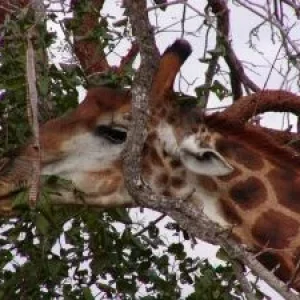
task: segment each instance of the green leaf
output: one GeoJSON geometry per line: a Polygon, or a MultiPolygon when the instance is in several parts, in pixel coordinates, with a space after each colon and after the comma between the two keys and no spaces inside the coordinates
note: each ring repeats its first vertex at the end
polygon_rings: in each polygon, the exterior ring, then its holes
{"type": "Polygon", "coordinates": [[[150,238],[153,239],[157,238],[159,234],[159,230],[157,226],[155,224],[151,223],[150,223],[148,227],[148,233],[150,238]]]}
{"type": "Polygon", "coordinates": [[[83,295],[85,300],[93,300],[95,299],[92,294],[90,288],[86,287],[84,288],[83,289],[83,295]]]}
{"type": "Polygon", "coordinates": [[[48,95],[49,87],[49,77],[43,76],[45,77],[40,77],[38,81],[38,85],[41,98],[42,97],[46,97],[48,95]]]}
{"type": "Polygon", "coordinates": [[[182,243],[175,243],[171,244],[168,248],[168,252],[174,255],[175,255],[176,259],[178,259],[180,260],[185,258],[186,257],[186,253],[184,251],[184,247],[182,243]]]}
{"type": "Polygon", "coordinates": [[[29,208],[28,201],[28,191],[26,190],[24,191],[22,191],[18,192],[16,196],[12,202],[12,205],[13,209],[17,209],[22,210],[27,209],[29,208]]]}
{"type": "Polygon", "coordinates": [[[124,208],[114,208],[116,209],[111,209],[109,212],[110,215],[114,217],[113,218],[125,224],[132,224],[132,220],[129,214],[128,209],[124,208]]]}
{"type": "Polygon", "coordinates": [[[230,261],[230,258],[227,253],[223,248],[221,248],[217,251],[216,256],[217,258],[226,262],[230,261]]]}
{"type": "Polygon", "coordinates": [[[36,227],[39,232],[45,236],[47,235],[51,227],[49,222],[43,214],[39,213],[38,213],[36,217],[36,227]]]}

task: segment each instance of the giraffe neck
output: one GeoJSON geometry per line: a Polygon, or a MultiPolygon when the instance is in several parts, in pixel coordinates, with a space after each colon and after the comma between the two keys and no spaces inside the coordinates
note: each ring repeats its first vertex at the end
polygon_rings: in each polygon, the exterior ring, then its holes
{"type": "MultiPolygon", "coordinates": [[[[262,156],[261,149],[247,146],[236,139],[216,134],[214,146],[234,168],[234,172],[227,176],[216,178],[216,182],[221,195],[220,201],[222,205],[225,219],[235,225],[232,230],[234,235],[241,243],[246,244],[254,251],[262,251],[258,258],[269,270],[277,267],[275,274],[284,281],[289,281],[296,269],[300,254],[300,223],[299,219],[300,207],[300,174],[296,163],[294,168],[291,164],[284,165],[278,160],[262,156]]],[[[293,285],[296,289],[300,289],[300,276],[297,276],[293,285]]]]}

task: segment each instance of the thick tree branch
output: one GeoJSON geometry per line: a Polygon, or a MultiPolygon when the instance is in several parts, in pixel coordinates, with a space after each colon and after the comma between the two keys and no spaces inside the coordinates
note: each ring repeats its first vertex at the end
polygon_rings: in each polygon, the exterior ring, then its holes
{"type": "Polygon", "coordinates": [[[201,103],[201,106],[205,108],[206,108],[208,103],[210,92],[209,86],[210,88],[213,82],[213,79],[216,74],[218,70],[218,64],[219,58],[220,56],[218,52],[218,46],[219,48],[218,44],[213,51],[211,53],[212,56],[207,69],[205,73],[205,83],[204,85],[205,87],[203,95],[203,99],[201,103]]]}
{"type": "Polygon", "coordinates": [[[234,121],[244,123],[253,117],[259,114],[266,112],[290,112],[298,115],[300,111],[300,97],[290,92],[279,90],[265,90],[260,92],[250,95],[243,97],[238,101],[220,113],[224,117],[229,119],[234,122],[234,121]]]}
{"type": "Polygon", "coordinates": [[[141,65],[136,75],[132,89],[132,114],[133,120],[128,137],[126,147],[124,153],[124,173],[126,184],[130,194],[138,201],[142,198],[140,195],[145,193],[145,187],[141,178],[141,168],[140,164],[143,145],[147,135],[146,125],[147,119],[148,104],[151,90],[153,77],[159,62],[159,55],[156,46],[152,28],[149,21],[145,1],[133,1],[129,0],[124,2],[124,3],[128,10],[128,14],[132,25],[133,32],[136,37],[140,49],[141,59],[141,65]]]}

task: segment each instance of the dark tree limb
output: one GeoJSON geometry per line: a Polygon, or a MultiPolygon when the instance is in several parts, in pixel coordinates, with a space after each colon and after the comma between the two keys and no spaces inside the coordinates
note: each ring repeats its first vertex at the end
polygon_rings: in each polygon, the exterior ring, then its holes
{"type": "Polygon", "coordinates": [[[280,0],[281,4],[283,3],[287,5],[293,9],[294,9],[294,11],[297,17],[299,18],[300,16],[300,4],[296,3],[296,1],[288,0],[280,0]]]}
{"type": "MultiPolygon", "coordinates": [[[[297,117],[300,113],[300,97],[297,95],[290,92],[279,90],[263,90],[263,91],[246,96],[243,97],[229,106],[223,111],[218,113],[225,118],[238,125],[247,123],[250,119],[262,113],[269,112],[287,112],[295,114],[297,117]]],[[[288,130],[284,131],[272,129],[270,128],[260,127],[261,130],[273,137],[276,142],[284,146],[287,146],[299,153],[300,151],[300,134],[288,130]]]]}
{"type": "Polygon", "coordinates": [[[227,1],[223,0],[208,0],[208,5],[217,18],[217,43],[223,45],[225,48],[225,53],[224,58],[229,68],[230,72],[230,78],[233,96],[234,100],[239,99],[243,95],[242,84],[246,87],[255,92],[260,91],[260,88],[246,75],[242,64],[235,53],[232,47],[229,36],[230,32],[230,18],[229,14],[230,12],[227,5],[227,1]]]}
{"type": "Polygon", "coordinates": [[[243,97],[238,101],[220,113],[224,117],[229,119],[234,122],[246,123],[248,120],[257,115],[266,112],[290,112],[299,115],[300,111],[300,97],[290,92],[279,90],[265,90],[243,97]]]}
{"type": "Polygon", "coordinates": [[[107,60],[105,51],[106,43],[104,37],[99,37],[96,33],[101,28],[105,31],[107,31],[107,22],[105,18],[100,18],[100,12],[104,4],[105,0],[91,0],[88,9],[81,6],[83,2],[74,0],[70,3],[74,13],[73,19],[67,21],[67,27],[72,30],[74,37],[74,52],[80,63],[88,79],[89,78],[100,73],[111,72],[121,75],[123,74],[127,66],[132,63],[139,51],[138,43],[133,43],[127,54],[123,57],[119,66],[110,66],[107,60]]]}
{"type": "Polygon", "coordinates": [[[81,66],[85,72],[87,76],[97,72],[103,72],[109,70],[109,65],[107,61],[105,52],[104,51],[104,46],[99,39],[93,36],[93,32],[99,27],[104,27],[106,22],[104,18],[99,21],[100,15],[100,11],[102,8],[105,0],[93,0],[89,1],[90,5],[83,10],[82,8],[83,2],[81,1],[74,0],[70,3],[74,13],[74,18],[70,22],[74,37],[74,51],[79,61],[81,66]]]}

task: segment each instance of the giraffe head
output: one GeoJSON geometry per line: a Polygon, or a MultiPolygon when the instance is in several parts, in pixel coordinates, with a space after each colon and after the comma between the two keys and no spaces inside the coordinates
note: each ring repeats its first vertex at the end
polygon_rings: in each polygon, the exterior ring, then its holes
{"type": "MultiPolygon", "coordinates": [[[[130,121],[131,97],[130,91],[100,87],[88,90],[86,98],[74,111],[59,118],[49,121],[40,128],[42,175],[56,175],[72,181],[77,188],[86,194],[86,201],[91,204],[105,206],[126,205],[133,203],[124,186],[121,156],[125,143],[130,121]]],[[[195,122],[194,116],[190,120],[174,101],[173,82],[181,66],[191,52],[191,47],[186,41],[178,40],[166,50],[160,61],[159,67],[153,81],[150,104],[149,135],[146,142],[142,164],[145,179],[149,181],[157,191],[174,195],[182,193],[191,187],[183,174],[187,169],[193,169],[193,158],[198,164],[195,168],[202,169],[202,174],[219,175],[228,174],[231,170],[230,165],[215,151],[207,149],[192,156],[193,149],[187,136],[195,122]],[[208,155],[212,160],[207,160],[208,155]]],[[[0,177],[0,197],[26,184],[31,172],[30,158],[32,154],[32,146],[30,142],[14,161],[0,177]]],[[[74,201],[72,196],[64,193],[63,197],[65,202],[74,201]]]]}

